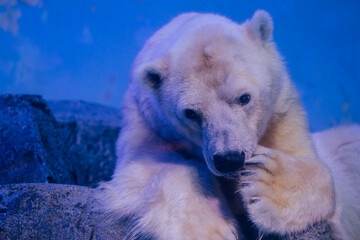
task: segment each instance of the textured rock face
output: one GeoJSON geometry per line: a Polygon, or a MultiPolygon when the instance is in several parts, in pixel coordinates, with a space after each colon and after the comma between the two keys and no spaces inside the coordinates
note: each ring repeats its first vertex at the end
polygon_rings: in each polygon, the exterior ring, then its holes
{"type": "Polygon", "coordinates": [[[121,117],[117,109],[79,101],[62,101],[46,103],[40,96],[30,95],[9,95],[0,95],[0,183],[44,182],[74,184],[95,187],[97,182],[109,180],[115,167],[115,144],[120,128],[121,117]]]}
{"type": "MultiPolygon", "coordinates": [[[[126,236],[127,230],[125,221],[115,223],[110,225],[104,222],[106,216],[98,210],[99,204],[93,197],[95,190],[91,188],[76,185],[95,186],[97,182],[110,179],[115,166],[115,143],[120,127],[120,114],[118,110],[90,103],[75,101],[69,101],[49,102],[50,109],[40,96],[22,95],[0,95],[0,185],[0,210],[0,239],[122,239],[126,236]],[[77,184],[75,185],[49,184],[53,183],[77,184]],[[15,184],[3,185],[9,183],[29,183],[27,184],[15,184]]],[[[332,240],[329,224],[319,223],[300,233],[296,233],[285,236],[264,236],[260,239],[303,240],[332,240]]],[[[138,239],[146,239],[140,235],[138,239]]]]}
{"type": "MultiPolygon", "coordinates": [[[[72,185],[52,184],[13,184],[0,186],[0,239],[124,239],[127,233],[126,222],[122,222],[109,225],[105,221],[105,217],[99,209],[99,204],[94,198],[94,189],[86,187],[72,185]]],[[[330,231],[328,224],[321,223],[311,227],[302,233],[298,233],[283,237],[277,236],[270,236],[261,238],[264,240],[331,240],[330,231]]],[[[138,239],[146,239],[140,236],[138,239]]]]}
{"type": "Polygon", "coordinates": [[[329,224],[323,222],[321,223],[317,223],[305,230],[301,232],[295,233],[290,234],[286,236],[268,236],[261,238],[264,240],[333,240],[332,236],[331,235],[331,230],[329,224]]]}
{"type": "Polygon", "coordinates": [[[93,199],[94,189],[72,185],[48,184],[14,184],[0,186],[0,239],[124,239],[124,232],[125,234],[124,224],[106,225],[102,214],[96,210],[98,203],[93,199]]]}
{"type": "Polygon", "coordinates": [[[67,149],[68,154],[72,156],[72,163],[75,171],[76,181],[78,185],[95,186],[98,182],[103,181],[110,180],[114,170],[116,161],[115,150],[115,144],[120,128],[121,115],[119,110],[112,108],[90,103],[79,101],[59,101],[53,102],[49,101],[48,104],[55,117],[59,124],[59,131],[64,141],[65,149],[67,149]]]}
{"type": "Polygon", "coordinates": [[[0,95],[0,183],[46,182],[71,184],[75,183],[69,157],[64,150],[63,142],[58,133],[54,117],[44,101],[40,96],[28,95],[8,95],[0,95]]]}

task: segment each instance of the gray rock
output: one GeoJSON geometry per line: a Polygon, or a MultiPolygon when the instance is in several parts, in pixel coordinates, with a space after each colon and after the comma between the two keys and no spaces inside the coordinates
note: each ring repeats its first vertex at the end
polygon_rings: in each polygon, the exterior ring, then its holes
{"type": "Polygon", "coordinates": [[[75,101],[62,100],[58,101],[46,101],[49,107],[58,122],[77,122],[86,124],[90,126],[107,126],[111,127],[120,128],[121,120],[121,115],[120,110],[112,107],[108,107],[103,105],[81,101],[75,101]]]}
{"type": "Polygon", "coordinates": [[[298,233],[294,233],[287,236],[284,240],[332,240],[333,238],[331,232],[331,228],[329,224],[325,222],[319,222],[321,223],[317,223],[303,231],[298,233]]]}
{"type": "Polygon", "coordinates": [[[68,154],[72,156],[76,179],[77,184],[88,186],[96,186],[97,182],[110,180],[114,170],[116,161],[115,148],[115,143],[120,129],[121,115],[118,109],[81,101],[49,101],[48,104],[59,124],[60,131],[64,141],[65,149],[67,149],[68,154]]]}
{"type": "Polygon", "coordinates": [[[93,199],[94,189],[80,186],[55,184],[40,184],[20,184],[4,185],[0,186],[0,239],[103,239],[123,239],[126,232],[125,228],[126,224],[114,224],[110,225],[104,224],[104,215],[97,211],[98,203],[93,199]]]}
{"type": "Polygon", "coordinates": [[[325,222],[320,222],[308,227],[308,228],[300,232],[294,233],[289,234],[285,236],[267,236],[262,238],[262,240],[333,240],[332,236],[331,231],[330,225],[325,222]]]}
{"type": "Polygon", "coordinates": [[[32,95],[17,95],[8,94],[0,96],[0,183],[44,182],[63,183],[74,183],[74,179],[69,157],[64,150],[62,139],[59,138],[59,134],[56,127],[56,122],[52,114],[44,101],[40,96],[32,95]]]}
{"type": "MultiPolygon", "coordinates": [[[[18,184],[4,185],[0,186],[0,239],[124,239],[128,230],[126,221],[109,224],[106,221],[106,216],[101,212],[99,204],[94,198],[94,189],[82,186],[55,184],[18,184]]],[[[310,227],[306,230],[300,233],[295,233],[285,237],[275,236],[269,236],[261,239],[274,240],[331,240],[329,225],[321,223],[310,227]]],[[[141,236],[137,239],[146,239],[141,236]]]]}

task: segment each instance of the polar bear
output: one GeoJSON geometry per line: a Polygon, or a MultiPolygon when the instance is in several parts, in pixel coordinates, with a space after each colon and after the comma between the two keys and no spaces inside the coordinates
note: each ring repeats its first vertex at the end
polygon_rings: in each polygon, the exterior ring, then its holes
{"type": "Polygon", "coordinates": [[[269,13],[258,9],[251,19],[239,25],[222,16],[212,14],[186,13],[175,18],[151,37],[137,56],[132,68],[130,85],[124,97],[122,130],[117,143],[118,162],[112,180],[101,185],[100,201],[113,218],[131,217],[128,239],[141,235],[153,236],[158,239],[244,239],[235,216],[242,214],[242,208],[246,209],[252,222],[264,233],[272,232],[281,234],[301,230],[318,221],[327,220],[334,222],[335,234],[342,237],[346,235],[340,219],[343,215],[337,207],[336,191],[334,181],[342,181],[343,176],[333,177],[329,169],[332,165],[320,161],[309,132],[306,117],[298,95],[272,39],[273,23],[269,13]]]}

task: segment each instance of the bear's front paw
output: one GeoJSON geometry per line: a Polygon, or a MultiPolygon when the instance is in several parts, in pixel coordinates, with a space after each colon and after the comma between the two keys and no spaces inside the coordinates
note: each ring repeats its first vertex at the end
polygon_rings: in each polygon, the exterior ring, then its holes
{"type": "Polygon", "coordinates": [[[331,177],[327,169],[318,160],[302,159],[287,155],[281,152],[258,146],[253,157],[245,162],[244,170],[240,172],[240,191],[252,221],[264,232],[273,232],[282,234],[304,230],[308,225],[325,219],[333,213],[334,207],[334,191],[331,177]]]}

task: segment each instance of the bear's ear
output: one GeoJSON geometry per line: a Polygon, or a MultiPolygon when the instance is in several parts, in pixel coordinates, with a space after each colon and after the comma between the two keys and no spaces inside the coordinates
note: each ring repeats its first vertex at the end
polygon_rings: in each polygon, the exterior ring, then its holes
{"type": "Polygon", "coordinates": [[[156,90],[160,88],[163,82],[163,78],[162,77],[158,71],[154,69],[145,69],[143,74],[142,77],[143,84],[144,84],[154,90],[156,90]]]}
{"type": "Polygon", "coordinates": [[[269,13],[263,10],[257,10],[249,22],[249,24],[253,34],[264,43],[271,41],[273,38],[273,21],[269,13]]]}
{"type": "Polygon", "coordinates": [[[157,60],[159,61],[154,61],[150,63],[145,64],[138,68],[138,77],[141,84],[146,88],[153,90],[157,90],[162,86],[164,79],[165,76],[164,71],[165,67],[163,63],[163,61],[157,60]]]}

